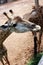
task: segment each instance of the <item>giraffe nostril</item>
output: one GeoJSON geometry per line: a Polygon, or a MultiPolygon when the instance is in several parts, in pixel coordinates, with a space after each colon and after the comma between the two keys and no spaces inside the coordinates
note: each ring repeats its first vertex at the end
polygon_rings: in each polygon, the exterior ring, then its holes
{"type": "Polygon", "coordinates": [[[37,25],[33,24],[32,27],[35,27],[37,25]]]}

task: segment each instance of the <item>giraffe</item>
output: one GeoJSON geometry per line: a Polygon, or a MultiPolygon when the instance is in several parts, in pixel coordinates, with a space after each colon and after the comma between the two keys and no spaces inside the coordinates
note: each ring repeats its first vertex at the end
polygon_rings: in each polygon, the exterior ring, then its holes
{"type": "Polygon", "coordinates": [[[38,41],[37,45],[38,43],[38,52],[40,52],[41,41],[42,37],[43,27],[43,6],[40,6],[39,4],[39,0],[35,0],[35,6],[33,6],[33,10],[28,14],[25,14],[23,18],[28,20],[29,21],[30,21],[36,24],[41,26],[41,30],[39,34],[39,39],[37,39],[38,41]]]}
{"type": "Polygon", "coordinates": [[[2,13],[8,18],[8,20],[4,25],[0,25],[0,41],[1,39],[0,44],[0,51],[2,54],[1,53],[2,57],[1,55],[1,60],[0,60],[2,63],[4,65],[3,58],[3,53],[4,51],[4,55],[8,64],[9,65],[10,65],[10,64],[7,57],[7,50],[5,46],[4,47],[3,43],[7,37],[14,31],[18,33],[20,32],[21,33],[29,31],[37,31],[41,29],[41,27],[40,26],[30,22],[26,20],[21,18],[21,17],[18,16],[13,19],[12,19],[8,16],[6,12],[2,13]],[[13,31],[12,30],[13,28],[13,31]]]}
{"type": "MultiPolygon", "coordinates": [[[[34,36],[34,55],[36,55],[37,54],[37,51],[36,50],[37,50],[37,42],[38,42],[37,37],[35,36],[36,34],[34,35],[34,32],[32,32],[33,35],[34,36]],[[36,44],[35,44],[35,40],[36,40],[36,44]]],[[[21,20],[22,19],[17,16],[17,17],[15,17],[15,18],[17,21],[23,21],[23,20],[21,20]]],[[[14,15],[14,14],[12,10],[9,10],[9,11],[11,14],[14,15]]],[[[29,20],[28,22],[30,22],[29,20]]],[[[41,32],[39,31],[39,32],[41,32]]],[[[37,2],[37,1],[36,1],[37,2]]],[[[39,6],[39,5],[38,6],[39,6]]],[[[13,17],[14,18],[14,17],[13,17]]],[[[25,19],[26,20],[26,19],[25,19]]],[[[29,26],[29,25],[28,25],[29,26]]]]}

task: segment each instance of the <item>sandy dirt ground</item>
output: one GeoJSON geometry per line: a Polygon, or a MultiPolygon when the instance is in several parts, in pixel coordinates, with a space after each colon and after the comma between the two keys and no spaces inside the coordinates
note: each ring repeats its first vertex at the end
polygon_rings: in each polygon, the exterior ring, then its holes
{"type": "MultiPolygon", "coordinates": [[[[30,32],[21,33],[17,33],[13,32],[3,43],[6,47],[7,48],[9,63],[10,61],[10,65],[25,65],[29,62],[28,61],[33,53],[34,49],[33,51],[34,46],[33,37],[32,33],[29,31],[30,32]]],[[[11,8],[14,12],[15,16],[19,16],[18,15],[22,17],[23,17],[24,14],[30,12],[32,9],[33,4],[34,6],[34,0],[18,0],[20,1],[13,2],[9,4],[9,3],[2,6],[0,6],[0,25],[4,24],[8,19],[3,15],[3,12],[6,11],[10,17],[11,15],[9,12],[9,11],[11,8]]],[[[42,43],[41,45],[41,51],[43,51],[43,45],[42,43]]],[[[40,4],[42,5],[43,4],[43,0],[41,0],[40,4]]],[[[42,42],[43,44],[43,39],[42,37],[42,42]]],[[[2,65],[1,61],[0,64],[1,65],[2,65]]],[[[6,65],[7,65],[7,64],[6,63],[6,65]]]]}

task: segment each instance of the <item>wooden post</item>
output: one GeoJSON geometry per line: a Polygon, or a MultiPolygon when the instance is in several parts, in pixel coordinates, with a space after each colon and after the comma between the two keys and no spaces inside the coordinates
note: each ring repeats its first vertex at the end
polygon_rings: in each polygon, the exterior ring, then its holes
{"type": "Polygon", "coordinates": [[[34,32],[34,57],[37,56],[37,39],[36,32],[34,32]]]}
{"type": "Polygon", "coordinates": [[[35,4],[36,10],[39,6],[39,0],[35,0],[35,4]]]}

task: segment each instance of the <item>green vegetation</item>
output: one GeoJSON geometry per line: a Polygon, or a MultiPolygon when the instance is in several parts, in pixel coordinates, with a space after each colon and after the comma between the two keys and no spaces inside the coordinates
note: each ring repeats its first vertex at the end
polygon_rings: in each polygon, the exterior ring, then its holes
{"type": "Polygon", "coordinates": [[[43,53],[40,53],[39,55],[38,53],[36,57],[32,57],[27,65],[37,65],[43,54],[43,53]]]}

